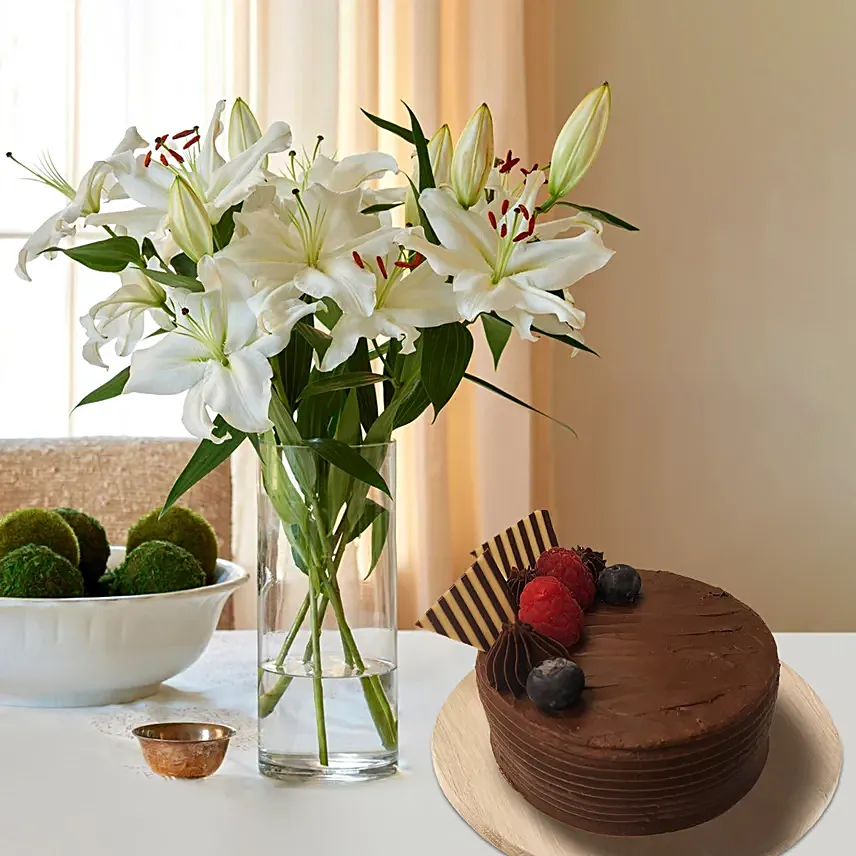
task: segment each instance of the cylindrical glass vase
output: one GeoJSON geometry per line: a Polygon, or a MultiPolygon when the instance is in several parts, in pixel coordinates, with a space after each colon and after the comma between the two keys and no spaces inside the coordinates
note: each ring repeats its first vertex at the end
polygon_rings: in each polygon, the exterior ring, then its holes
{"type": "Polygon", "coordinates": [[[263,774],[279,778],[310,777],[360,779],[393,773],[398,760],[396,551],[395,546],[395,443],[350,447],[382,478],[390,494],[351,475],[360,468],[338,457],[336,448],[261,445],[260,452],[258,555],[259,601],[258,632],[259,670],[259,768],[263,774]]]}

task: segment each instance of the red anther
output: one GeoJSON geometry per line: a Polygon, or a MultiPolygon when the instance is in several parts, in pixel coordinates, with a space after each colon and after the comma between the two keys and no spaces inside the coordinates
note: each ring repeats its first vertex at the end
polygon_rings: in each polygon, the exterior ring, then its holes
{"type": "Polygon", "coordinates": [[[488,211],[488,218],[491,225],[494,230],[497,228],[497,219],[493,211],[488,211]]]}
{"type": "Polygon", "coordinates": [[[529,213],[526,207],[521,203],[518,208],[524,219],[528,221],[530,217],[529,213]]]}
{"type": "Polygon", "coordinates": [[[499,172],[502,174],[510,172],[513,167],[520,161],[520,158],[513,158],[511,149],[509,149],[505,160],[499,168],[499,172]]]}
{"type": "Polygon", "coordinates": [[[501,210],[501,216],[505,216],[509,208],[510,203],[508,199],[504,199],[502,203],[501,210]]]}
{"type": "Polygon", "coordinates": [[[189,148],[193,145],[199,142],[200,138],[200,134],[195,134],[192,138],[185,143],[182,148],[185,150],[189,148]]]}
{"type": "Polygon", "coordinates": [[[384,279],[387,279],[387,273],[382,256],[377,256],[376,259],[379,269],[384,279]]]}
{"type": "Polygon", "coordinates": [[[173,135],[174,140],[180,139],[195,133],[196,128],[191,128],[179,132],[173,135]]]}
{"type": "Polygon", "coordinates": [[[508,228],[506,223],[503,223],[499,235],[500,233],[500,238],[504,238],[503,239],[507,236],[508,232],[508,228]]]}
{"type": "Polygon", "coordinates": [[[531,168],[527,170],[526,168],[521,168],[521,171],[524,176],[528,176],[531,173],[538,169],[538,163],[536,162],[531,168]]]}
{"type": "Polygon", "coordinates": [[[365,266],[361,257],[357,251],[353,251],[352,256],[355,263],[363,270],[365,266]]]}
{"type": "Polygon", "coordinates": [[[168,161],[164,154],[160,154],[160,160],[163,165],[168,166],[168,161]]]}
{"type": "Polygon", "coordinates": [[[179,163],[184,163],[184,159],[182,155],[170,148],[166,146],[168,153],[174,157],[179,163]]]}
{"type": "Polygon", "coordinates": [[[144,161],[144,167],[148,168],[151,162],[152,157],[152,153],[150,150],[146,155],[144,161]]]}
{"type": "Polygon", "coordinates": [[[524,230],[512,239],[514,243],[516,243],[525,240],[531,236],[531,232],[524,230]]]}
{"type": "Polygon", "coordinates": [[[170,135],[166,134],[155,138],[156,145],[155,146],[155,150],[159,150],[158,149],[165,144],[170,135]]]}
{"type": "Polygon", "coordinates": [[[419,266],[424,260],[424,258],[421,253],[416,252],[410,262],[401,260],[395,262],[394,265],[399,268],[403,268],[412,270],[419,266]]]}

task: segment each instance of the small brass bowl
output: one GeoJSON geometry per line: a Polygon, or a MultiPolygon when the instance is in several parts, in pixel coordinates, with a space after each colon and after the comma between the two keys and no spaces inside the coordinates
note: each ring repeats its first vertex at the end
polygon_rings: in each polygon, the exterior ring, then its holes
{"type": "Polygon", "coordinates": [[[132,733],[139,741],[144,758],[154,773],[169,778],[204,778],[216,772],[224,760],[230,739],[236,734],[233,728],[220,724],[187,722],[149,724],[135,728],[132,733]]]}

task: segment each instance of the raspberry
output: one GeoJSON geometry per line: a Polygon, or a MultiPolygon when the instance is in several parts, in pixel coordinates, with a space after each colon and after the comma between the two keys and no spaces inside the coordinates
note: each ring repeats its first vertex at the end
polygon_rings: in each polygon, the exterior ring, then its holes
{"type": "Polygon", "coordinates": [[[554,547],[543,553],[536,562],[536,575],[555,577],[565,585],[583,609],[590,607],[595,599],[596,588],[593,578],[580,557],[575,551],[560,547],[554,547]]]}
{"type": "Polygon", "coordinates": [[[518,617],[521,622],[531,625],[533,629],[568,647],[574,645],[581,637],[584,622],[582,610],[570,591],[555,577],[545,576],[536,578],[526,585],[521,594],[518,617]]]}

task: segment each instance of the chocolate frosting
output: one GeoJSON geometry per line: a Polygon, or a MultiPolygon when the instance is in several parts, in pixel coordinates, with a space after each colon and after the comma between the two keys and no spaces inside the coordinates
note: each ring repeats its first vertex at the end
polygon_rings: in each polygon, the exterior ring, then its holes
{"type": "Polygon", "coordinates": [[[609,835],[643,835],[673,831],[706,822],[729,808],[751,789],[763,768],[767,753],[769,729],[778,692],[779,663],[774,638],[758,614],[725,592],[695,580],[664,572],[641,571],[643,586],[639,601],[633,607],[598,604],[586,617],[586,634],[572,656],[586,674],[586,688],[579,703],[560,716],[545,716],[525,697],[517,700],[490,687],[486,654],[478,655],[477,684],[490,727],[493,752],[503,776],[535,807],[573,827],[609,835]]]}
{"type": "Polygon", "coordinates": [[[529,624],[513,623],[505,623],[497,640],[485,656],[486,678],[491,687],[500,692],[511,692],[516,698],[525,694],[526,681],[532,669],[548,659],[568,656],[567,651],[563,645],[536,631],[529,624]]]}
{"type": "Polygon", "coordinates": [[[511,602],[516,612],[519,608],[521,594],[526,585],[535,578],[535,570],[531,568],[521,570],[515,567],[510,570],[506,583],[510,594],[511,602]]]}
{"type": "Polygon", "coordinates": [[[578,555],[596,583],[600,574],[606,566],[603,552],[596,551],[588,547],[577,546],[573,549],[578,555]]]}

